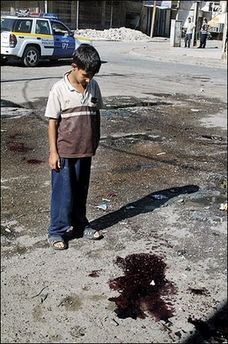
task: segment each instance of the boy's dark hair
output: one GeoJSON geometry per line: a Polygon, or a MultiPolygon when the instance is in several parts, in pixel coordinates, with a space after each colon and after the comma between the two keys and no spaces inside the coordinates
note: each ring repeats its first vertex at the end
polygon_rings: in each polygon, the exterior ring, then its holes
{"type": "Polygon", "coordinates": [[[96,49],[92,46],[90,44],[82,43],[74,52],[72,58],[73,56],[73,60],[72,62],[76,64],[79,69],[83,69],[84,70],[88,73],[93,75],[99,72],[101,64],[100,56],[99,55],[96,49]]]}

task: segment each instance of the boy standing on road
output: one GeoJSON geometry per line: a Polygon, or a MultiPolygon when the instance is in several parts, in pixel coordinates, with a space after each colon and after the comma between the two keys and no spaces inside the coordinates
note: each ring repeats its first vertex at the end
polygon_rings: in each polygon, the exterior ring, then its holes
{"type": "Polygon", "coordinates": [[[83,238],[95,240],[101,238],[99,231],[94,230],[90,225],[86,217],[86,203],[90,178],[91,160],[97,149],[100,137],[100,109],[103,106],[101,93],[97,82],[93,80],[93,76],[98,73],[101,65],[101,61],[97,50],[92,46],[88,44],[81,44],[73,54],[73,62],[71,65],[72,69],[65,74],[63,79],[55,83],[50,92],[46,108],[45,116],[49,119],[48,129],[49,151],[49,165],[51,169],[51,206],[50,225],[48,231],[48,240],[50,245],[55,249],[61,250],[67,248],[66,239],[68,234],[83,230],[83,238]]]}

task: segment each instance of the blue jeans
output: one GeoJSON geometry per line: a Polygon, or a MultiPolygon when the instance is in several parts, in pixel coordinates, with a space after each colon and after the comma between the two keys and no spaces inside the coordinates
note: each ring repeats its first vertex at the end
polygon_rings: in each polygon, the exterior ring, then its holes
{"type": "Polygon", "coordinates": [[[190,34],[186,34],[185,37],[185,47],[191,48],[190,47],[192,36],[191,32],[190,34]]]}
{"type": "Polygon", "coordinates": [[[207,36],[207,34],[204,34],[200,33],[200,46],[201,48],[205,48],[206,44],[207,36]]]}
{"type": "Polygon", "coordinates": [[[52,188],[51,197],[51,206],[50,225],[48,231],[48,237],[58,235],[62,236],[72,225],[76,231],[77,226],[85,226],[89,223],[86,217],[86,204],[89,184],[91,165],[91,157],[85,158],[60,158],[60,171],[52,170],[51,173],[51,184],[52,188]]]}

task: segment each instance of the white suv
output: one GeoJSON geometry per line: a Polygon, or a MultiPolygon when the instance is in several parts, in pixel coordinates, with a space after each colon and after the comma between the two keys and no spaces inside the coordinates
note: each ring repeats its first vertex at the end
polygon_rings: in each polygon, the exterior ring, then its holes
{"type": "Polygon", "coordinates": [[[82,43],[74,35],[74,31],[71,31],[67,26],[57,19],[56,15],[50,14],[38,14],[30,15],[26,13],[26,16],[17,15],[15,16],[1,16],[1,61],[7,60],[11,58],[18,58],[23,62],[25,66],[32,67],[37,66],[41,58],[42,59],[51,59],[57,60],[61,58],[70,58],[75,49],[82,43]]]}

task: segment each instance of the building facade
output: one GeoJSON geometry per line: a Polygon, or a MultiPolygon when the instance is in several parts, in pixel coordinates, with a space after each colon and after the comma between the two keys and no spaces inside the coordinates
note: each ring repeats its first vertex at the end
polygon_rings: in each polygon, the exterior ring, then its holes
{"type": "Polygon", "coordinates": [[[153,24],[153,36],[158,36],[169,37],[170,33],[171,19],[181,20],[183,26],[186,22],[188,17],[193,17],[196,4],[198,5],[197,18],[197,31],[200,27],[204,16],[210,21],[212,20],[211,24],[215,31],[222,35],[224,24],[222,21],[223,15],[218,19],[217,15],[221,10],[221,4],[225,1],[172,1],[134,0],[130,1],[120,0],[90,0],[63,0],[59,1],[49,0],[29,1],[1,1],[1,14],[15,14],[18,9],[23,10],[28,9],[32,12],[47,12],[54,13],[66,24],[73,30],[78,29],[95,29],[102,30],[112,28],[126,27],[142,31],[148,35],[151,35],[151,27],[153,24]],[[156,7],[155,21],[152,20],[154,7],[156,7]]]}

